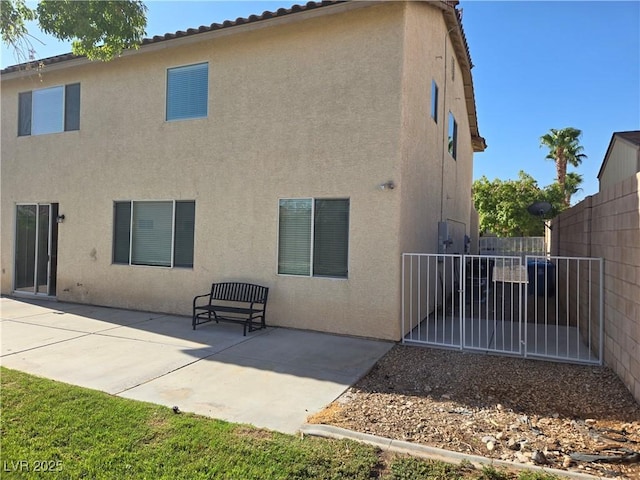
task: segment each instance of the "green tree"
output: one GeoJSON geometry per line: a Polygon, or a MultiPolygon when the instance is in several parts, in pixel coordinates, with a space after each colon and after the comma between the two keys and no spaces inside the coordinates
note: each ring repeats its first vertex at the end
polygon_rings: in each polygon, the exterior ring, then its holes
{"type": "Polygon", "coordinates": [[[541,236],[544,232],[544,227],[540,219],[529,214],[527,207],[537,201],[547,200],[547,193],[538,187],[536,180],[521,170],[517,180],[504,180],[497,179],[490,181],[484,176],[473,183],[473,202],[479,214],[480,231],[489,231],[503,237],[526,236],[541,236]]]}
{"type": "Polygon", "coordinates": [[[577,187],[581,181],[581,175],[572,173],[567,176],[567,185],[562,189],[557,182],[540,189],[535,179],[525,172],[520,171],[517,180],[504,180],[497,179],[490,181],[484,176],[473,183],[473,203],[479,214],[480,232],[488,231],[502,237],[529,236],[540,236],[544,234],[544,225],[540,218],[529,213],[528,208],[531,204],[542,201],[550,203],[552,207],[546,218],[551,218],[565,209],[566,190],[571,182],[573,193],[577,192],[577,187]]]}
{"type": "Polygon", "coordinates": [[[582,190],[580,187],[583,181],[583,176],[575,172],[568,172],[566,176],[564,192],[564,205],[568,207],[571,201],[571,197],[575,194],[580,190],[582,190]]]}
{"type": "Polygon", "coordinates": [[[565,197],[564,202],[565,206],[569,206],[571,195],[576,192],[569,190],[577,188],[576,181],[576,177],[570,178],[570,183],[567,182],[567,166],[571,165],[575,167],[579,166],[586,156],[583,152],[584,150],[580,144],[579,139],[582,133],[581,130],[571,127],[560,129],[550,129],[550,132],[540,137],[540,147],[546,146],[549,150],[549,154],[545,158],[555,162],[556,168],[556,181],[565,197]]]}
{"type": "Polygon", "coordinates": [[[109,60],[119,55],[127,48],[137,48],[145,34],[146,22],[146,6],[140,1],[133,0],[123,1],[113,1],[91,0],[80,1],[60,0],[39,2],[35,8],[29,8],[23,0],[0,0],[0,29],[3,43],[14,50],[16,58],[21,62],[34,59],[35,55],[32,40],[38,40],[27,31],[27,21],[37,21],[40,30],[64,41],[72,41],[72,52],[76,55],[85,56],[92,60],[109,60]]]}

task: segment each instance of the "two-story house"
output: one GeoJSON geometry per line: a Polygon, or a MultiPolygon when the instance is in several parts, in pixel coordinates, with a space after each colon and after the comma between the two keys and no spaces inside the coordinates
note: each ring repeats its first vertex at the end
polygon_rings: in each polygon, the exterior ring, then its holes
{"type": "Polygon", "coordinates": [[[63,301],[190,315],[193,295],[207,292],[212,281],[249,281],[270,287],[267,324],[394,340],[401,338],[401,253],[406,252],[462,252],[470,231],[473,152],[486,148],[478,131],[469,51],[455,1],[360,1],[340,2],[324,1],[146,39],[141,47],[103,64],[68,54],[45,59],[40,75],[19,65],[2,70],[1,287],[3,294],[54,297],[63,301]],[[438,224],[446,225],[451,242],[439,246],[438,224]]]}

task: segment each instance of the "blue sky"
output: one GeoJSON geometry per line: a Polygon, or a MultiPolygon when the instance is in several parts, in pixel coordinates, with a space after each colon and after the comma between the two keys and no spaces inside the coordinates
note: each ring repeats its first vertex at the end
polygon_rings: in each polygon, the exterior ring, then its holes
{"type": "MultiPolygon", "coordinates": [[[[546,150],[539,147],[539,138],[551,128],[576,127],[583,131],[582,144],[588,157],[577,171],[584,176],[583,190],[573,198],[577,200],[598,191],[597,174],[613,132],[640,129],[640,2],[589,1],[543,2],[461,0],[459,7],[463,9],[463,22],[474,66],[473,75],[480,134],[486,138],[488,146],[486,152],[475,155],[474,178],[485,175],[490,179],[516,178],[520,169],[530,173],[542,187],[553,182],[555,175],[554,163],[545,160],[546,150]]],[[[206,1],[192,2],[148,1],[147,37],[291,6],[293,1],[206,1]]],[[[39,58],[70,52],[70,46],[45,36],[34,28],[30,31],[47,45],[35,44],[39,58]]],[[[3,46],[1,62],[3,68],[14,63],[14,58],[3,46]]]]}

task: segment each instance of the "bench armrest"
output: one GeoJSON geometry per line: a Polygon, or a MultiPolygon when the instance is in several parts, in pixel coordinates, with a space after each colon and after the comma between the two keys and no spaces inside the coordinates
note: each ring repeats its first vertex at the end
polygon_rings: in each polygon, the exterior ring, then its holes
{"type": "Polygon", "coordinates": [[[208,292],[207,294],[199,295],[195,297],[194,297],[193,301],[193,305],[194,309],[196,307],[196,303],[197,299],[207,297],[211,296],[210,295],[208,292]]]}

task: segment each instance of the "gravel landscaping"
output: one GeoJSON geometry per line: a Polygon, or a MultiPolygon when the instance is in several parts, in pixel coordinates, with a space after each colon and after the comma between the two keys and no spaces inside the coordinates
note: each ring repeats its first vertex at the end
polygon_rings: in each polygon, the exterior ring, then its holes
{"type": "Polygon", "coordinates": [[[609,368],[578,365],[397,345],[362,379],[323,411],[309,419],[309,423],[329,424],[361,432],[487,457],[617,478],[640,478],[640,407],[618,377],[609,368]]]}

